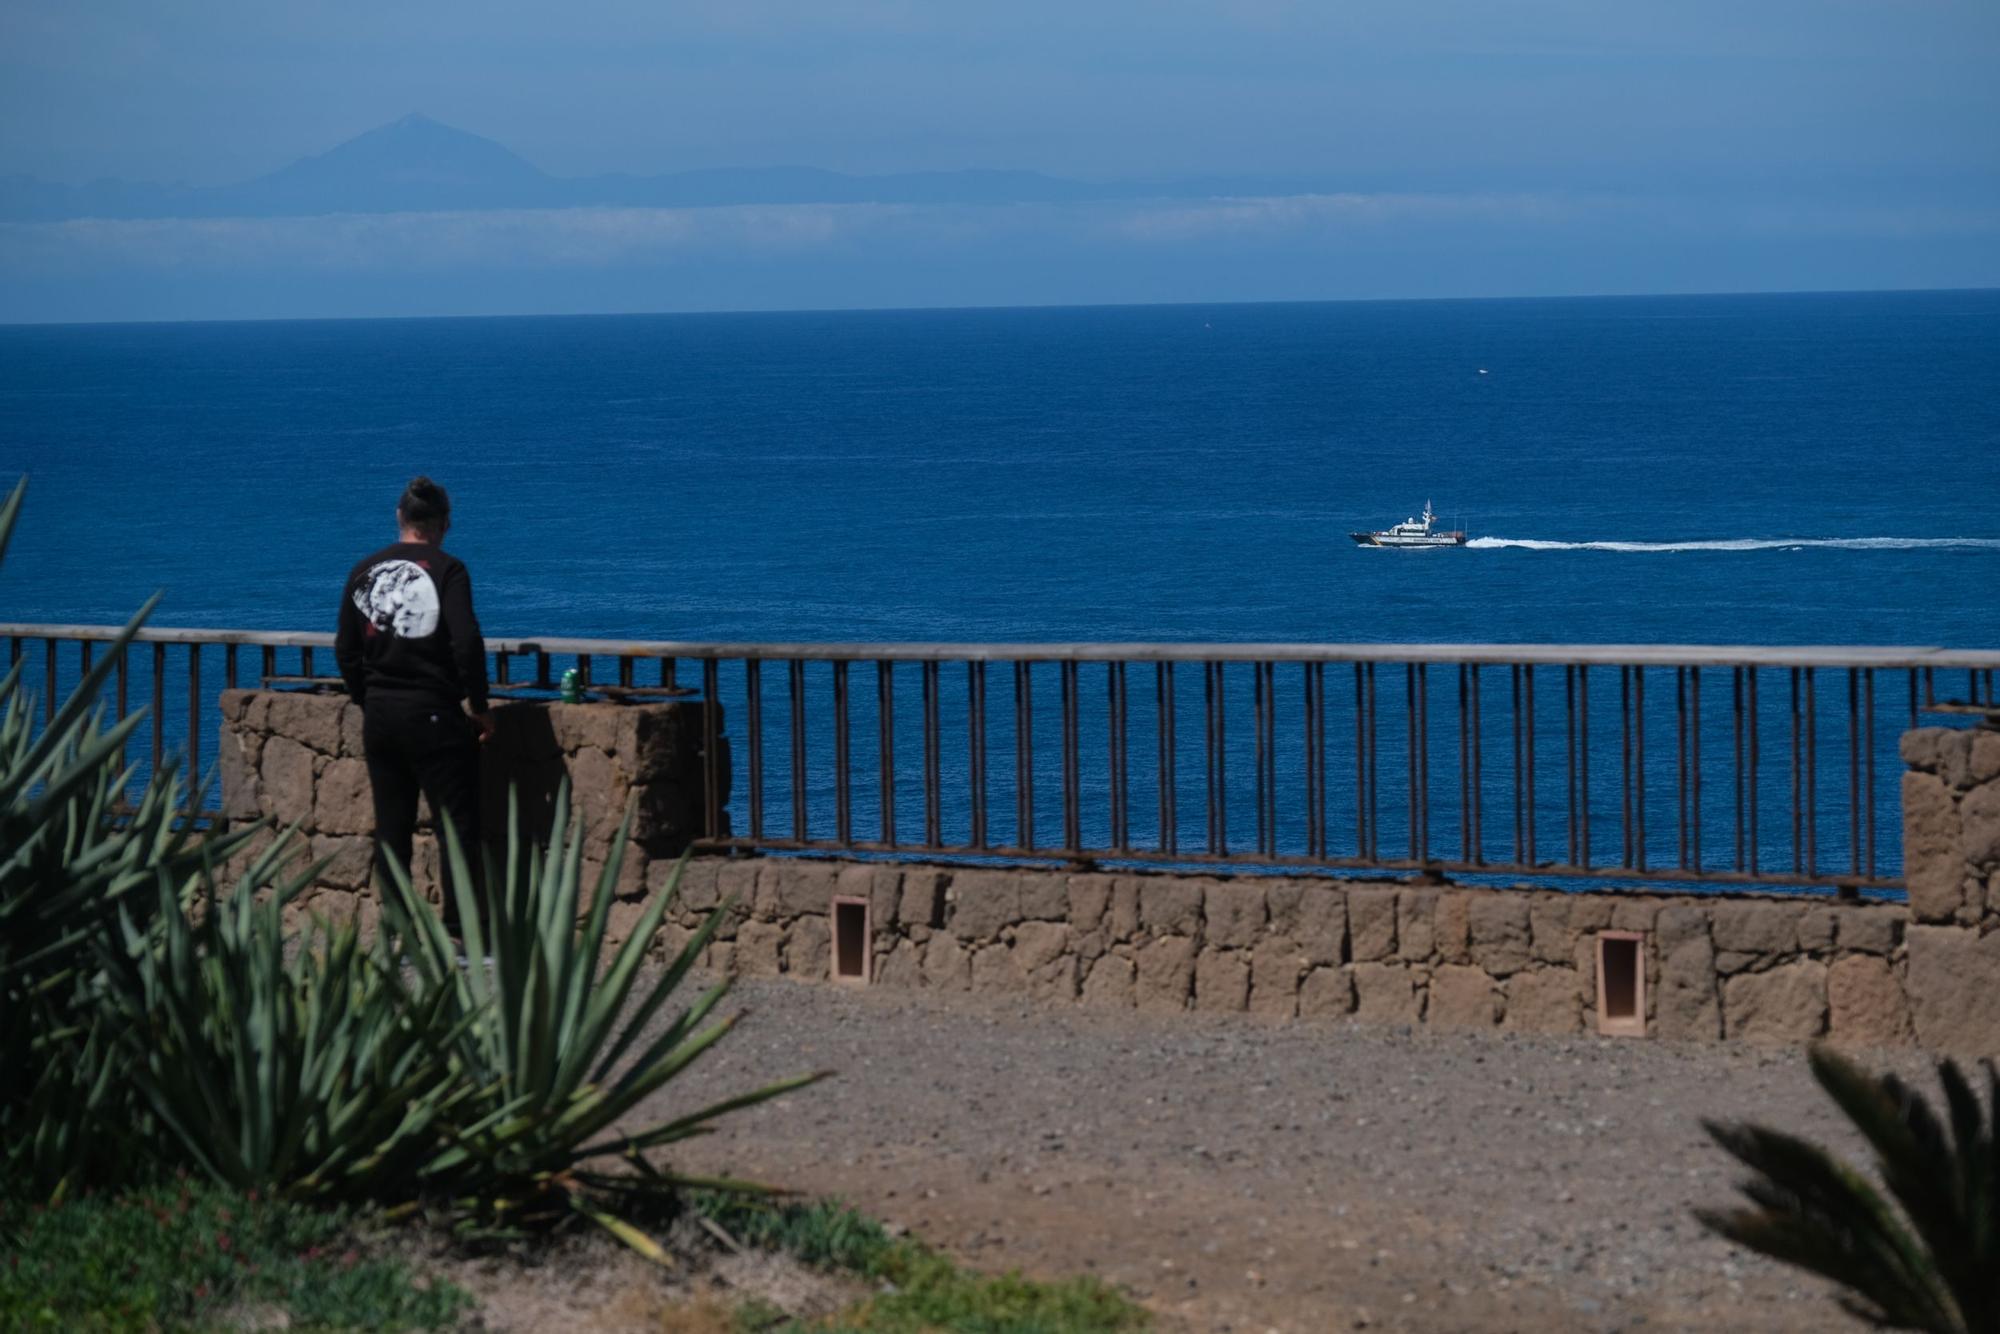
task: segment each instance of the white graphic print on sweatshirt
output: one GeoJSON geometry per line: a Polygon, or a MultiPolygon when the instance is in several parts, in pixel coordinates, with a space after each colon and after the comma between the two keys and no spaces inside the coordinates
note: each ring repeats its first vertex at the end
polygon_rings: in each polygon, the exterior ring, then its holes
{"type": "Polygon", "coordinates": [[[379,562],[370,568],[356,586],[351,600],[377,631],[392,631],[396,636],[407,639],[424,638],[436,632],[440,614],[440,600],[436,586],[427,571],[414,562],[403,558],[379,562]]]}

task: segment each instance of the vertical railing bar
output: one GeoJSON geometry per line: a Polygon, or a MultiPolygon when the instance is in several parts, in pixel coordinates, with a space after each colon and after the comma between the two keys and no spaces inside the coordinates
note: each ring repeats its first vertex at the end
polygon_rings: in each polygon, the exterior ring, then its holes
{"type": "Polygon", "coordinates": [[[1525,794],[1524,799],[1525,825],[1525,861],[1528,866],[1538,865],[1537,834],[1535,665],[1531,663],[1523,665],[1523,695],[1524,717],[1523,725],[1525,794]]]}
{"type": "Polygon", "coordinates": [[[1364,666],[1360,661],[1353,665],[1354,687],[1355,753],[1356,773],[1355,792],[1356,858],[1367,859],[1368,845],[1366,811],[1367,805],[1366,730],[1363,723],[1364,713],[1364,666]]]}
{"type": "Polygon", "coordinates": [[[1511,693],[1514,830],[1512,864],[1523,865],[1525,839],[1523,797],[1524,782],[1523,763],[1522,666],[1517,663],[1510,666],[1510,685],[1511,693]]]}
{"type": "Polygon", "coordinates": [[[1703,824],[1702,798],[1701,717],[1701,667],[1690,667],[1690,765],[1692,777],[1691,816],[1691,846],[1692,866],[1698,873],[1701,869],[1703,860],[1702,840],[1703,824]]]}
{"type": "Polygon", "coordinates": [[[677,660],[670,656],[659,659],[659,685],[664,688],[675,688],[677,684],[677,660]]]}
{"type": "Polygon", "coordinates": [[[225,664],[225,688],[232,690],[238,688],[238,645],[231,643],[226,646],[224,658],[225,664]]]}
{"type": "Polygon", "coordinates": [[[634,684],[634,661],[631,656],[620,654],[617,659],[618,683],[621,688],[630,689],[634,684]]]}
{"type": "Polygon", "coordinates": [[[494,684],[505,685],[510,683],[511,660],[512,655],[503,649],[495,649],[493,653],[494,675],[494,684]]]}
{"type": "Polygon", "coordinates": [[[276,674],[276,651],[274,646],[266,645],[261,648],[261,666],[260,685],[276,674]]]}
{"type": "Polygon", "coordinates": [[[1862,862],[1862,839],[1860,757],[1859,669],[1850,667],[1847,672],[1849,759],[1850,867],[1850,874],[1859,876],[1862,862]]]}
{"type": "Polygon", "coordinates": [[[1621,737],[1621,818],[1623,849],[1621,866],[1629,869],[1634,865],[1633,848],[1632,772],[1631,665],[1620,665],[1621,737]]]}
{"type": "Polygon", "coordinates": [[[986,664],[982,661],[967,662],[968,775],[970,790],[971,818],[970,842],[973,849],[987,848],[987,790],[986,767],[985,704],[986,664]]]}
{"type": "Polygon", "coordinates": [[[923,661],[921,675],[922,695],[925,808],[925,848],[935,849],[941,846],[940,792],[941,778],[939,727],[939,664],[934,658],[923,661]]]}
{"type": "Polygon", "coordinates": [[[1378,701],[1375,662],[1365,664],[1367,726],[1367,763],[1368,839],[1367,858],[1371,861],[1379,861],[1379,798],[1378,701]]]}
{"type": "Polygon", "coordinates": [[[1745,773],[1744,767],[1745,747],[1745,669],[1739,666],[1732,668],[1732,678],[1734,781],[1733,789],[1735,824],[1735,836],[1733,869],[1740,871],[1746,870],[1745,849],[1745,773]]]}
{"type": "Polygon", "coordinates": [[[1577,782],[1575,664],[1564,664],[1565,735],[1565,796],[1567,827],[1567,859],[1570,866],[1578,865],[1577,794],[1577,782]]]}
{"type": "Polygon", "coordinates": [[[580,686],[587,688],[591,686],[593,681],[592,670],[592,655],[588,653],[578,653],[576,657],[576,666],[580,686]]]}
{"type": "Polygon", "coordinates": [[[1745,668],[1748,747],[1748,780],[1746,788],[1748,799],[1748,872],[1753,878],[1757,875],[1760,857],[1759,842],[1759,815],[1760,809],[1759,774],[1761,751],[1761,738],[1759,732],[1758,676],[1755,667],[1745,668]]]}
{"type": "Polygon", "coordinates": [[[45,649],[44,660],[45,677],[44,682],[44,724],[52,721],[57,711],[58,641],[52,637],[44,640],[45,649]]]}
{"type": "Polygon", "coordinates": [[[1107,663],[1107,690],[1108,732],[1112,817],[1112,843],[1115,850],[1124,851],[1129,848],[1129,788],[1127,768],[1129,753],[1126,731],[1129,715],[1125,694],[1127,682],[1126,664],[1122,660],[1107,663]]]}
{"type": "MultiPolygon", "coordinates": [[[[130,654],[129,647],[120,650],[116,664],[116,700],[117,720],[122,722],[129,715],[129,662],[130,654]]],[[[126,768],[128,763],[127,746],[122,742],[118,751],[118,767],[122,773],[126,768]]]]}
{"type": "Polygon", "coordinates": [[[1685,871],[1688,865],[1688,835],[1687,802],[1688,789],[1687,740],[1686,667],[1675,666],[1676,745],[1676,802],[1677,866],[1685,871]]]}
{"type": "Polygon", "coordinates": [[[551,677],[551,655],[544,651],[537,651],[535,655],[535,678],[533,684],[539,688],[548,689],[553,688],[555,684],[551,677]]]}
{"type": "Polygon", "coordinates": [[[159,774],[164,754],[165,673],[166,647],[165,642],[155,642],[153,646],[152,663],[152,756],[150,774],[155,776],[159,774]]]}
{"type": "Polygon", "coordinates": [[[1016,764],[1017,844],[1025,850],[1036,847],[1034,829],[1034,798],[1032,662],[1018,661],[1014,664],[1016,693],[1016,764]]]}
{"type": "Polygon", "coordinates": [[[1472,863],[1472,711],[1466,688],[1466,675],[1472,668],[1462,661],[1458,666],[1458,861],[1472,863]]]}
{"type": "Polygon", "coordinates": [[[1412,862],[1419,861],[1418,774],[1417,716],[1416,701],[1416,665],[1408,662],[1405,667],[1406,701],[1406,743],[1408,782],[1407,813],[1409,842],[1409,857],[1412,862]]]}
{"type": "Polygon", "coordinates": [[[1471,711],[1471,801],[1472,851],[1470,860],[1475,865],[1484,863],[1483,814],[1483,702],[1482,669],[1480,664],[1474,663],[1470,671],[1471,711]]]}
{"type": "Polygon", "coordinates": [[[194,810],[201,781],[200,762],[200,734],[202,718],[202,700],[200,679],[201,645],[192,643],[187,646],[189,692],[188,719],[186,808],[190,813],[194,810]]]}
{"type": "Polygon", "coordinates": [[[849,696],[849,661],[837,658],[831,663],[835,717],[835,752],[836,842],[843,847],[852,844],[851,803],[851,746],[849,696]]]}
{"type": "Polygon", "coordinates": [[[805,715],[804,704],[804,660],[795,658],[788,661],[788,684],[791,810],[794,841],[804,843],[808,837],[805,715]]]}
{"type": "Polygon", "coordinates": [[[1170,854],[1177,852],[1177,799],[1174,679],[1174,665],[1170,660],[1156,663],[1156,691],[1159,709],[1158,747],[1159,761],[1160,845],[1163,852],[1170,854]]]}
{"type": "Polygon", "coordinates": [[[1872,880],[1876,875],[1877,866],[1875,845],[1876,823],[1875,787],[1876,755],[1873,739],[1875,734],[1875,688],[1874,669],[1870,668],[1865,673],[1866,692],[1864,709],[1866,761],[1865,786],[1865,804],[1867,813],[1866,852],[1867,875],[1872,880]]]}
{"type": "Polygon", "coordinates": [[[1792,668],[1788,674],[1792,683],[1792,874],[1802,874],[1806,865],[1806,824],[1804,808],[1798,804],[1806,749],[1798,725],[1798,668],[1792,668]]]}
{"type": "Polygon", "coordinates": [[[1073,854],[1079,852],[1081,843],[1080,821],[1078,691],[1080,674],[1077,661],[1066,660],[1061,664],[1062,752],[1064,827],[1064,850],[1073,854]]]}
{"type": "Polygon", "coordinates": [[[1817,730],[1816,707],[1816,668],[1807,667],[1805,671],[1804,725],[1805,729],[1804,793],[1805,821],[1805,873],[1809,876],[1817,875],[1817,730]]]}
{"type": "Polygon", "coordinates": [[[744,662],[745,673],[747,766],[749,785],[750,838],[757,841],[763,837],[763,814],[764,792],[761,672],[762,659],[746,658],[744,662]]]}
{"type": "Polygon", "coordinates": [[[878,728],[878,782],[881,842],[887,847],[894,848],[897,841],[895,801],[894,682],[894,661],[887,659],[877,660],[878,728]]]}
{"type": "Polygon", "coordinates": [[[1309,817],[1308,830],[1309,856],[1323,859],[1329,856],[1326,801],[1327,789],[1327,759],[1325,747],[1325,665],[1322,661],[1303,664],[1308,693],[1306,704],[1309,786],[1308,805],[1309,817]]]}
{"type": "Polygon", "coordinates": [[[1643,665],[1633,664],[1633,707],[1634,791],[1633,801],[1635,833],[1634,837],[1635,869],[1643,871],[1647,865],[1646,826],[1645,715],[1645,675],[1643,665]]]}
{"type": "Polygon", "coordinates": [[[724,832],[722,789],[722,740],[719,680],[719,663],[715,658],[703,659],[703,757],[705,810],[704,817],[705,835],[719,838],[724,832]]]}
{"type": "Polygon", "coordinates": [[[1251,664],[1253,683],[1253,762],[1254,770],[1253,787],[1255,811],[1255,848],[1259,854],[1265,852],[1267,835],[1266,820],[1266,803],[1267,799],[1265,762],[1266,750],[1265,719],[1266,697],[1265,665],[1260,662],[1251,664]]]}
{"type": "Polygon", "coordinates": [[[1428,664],[1420,662],[1417,666],[1417,708],[1416,731],[1418,743],[1418,799],[1416,817],[1420,828],[1418,862],[1427,865],[1430,861],[1429,813],[1430,801],[1429,767],[1428,692],[1428,664]]]}
{"type": "Polygon", "coordinates": [[[1591,864],[1591,823],[1590,819],[1589,712],[1588,691],[1589,667],[1580,663],[1577,667],[1578,741],[1577,753],[1579,824],[1580,832],[1578,866],[1587,869],[1591,864]]]}

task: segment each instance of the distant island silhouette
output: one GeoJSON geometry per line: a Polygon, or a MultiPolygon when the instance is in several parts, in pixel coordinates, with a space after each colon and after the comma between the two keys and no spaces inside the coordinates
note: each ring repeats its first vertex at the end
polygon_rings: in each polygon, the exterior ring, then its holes
{"type": "Polygon", "coordinates": [[[74,186],[21,175],[0,179],[0,220],[22,222],[84,218],[271,217],[464,210],[596,207],[687,207],[829,203],[989,205],[1309,193],[1313,186],[1297,180],[1208,179],[1153,183],[1088,183],[1030,171],[973,169],[862,176],[803,166],[701,169],[647,176],[619,173],[571,178],[552,176],[493,140],[414,113],[268,174],[237,184],[197,187],[105,180],[74,186]]]}

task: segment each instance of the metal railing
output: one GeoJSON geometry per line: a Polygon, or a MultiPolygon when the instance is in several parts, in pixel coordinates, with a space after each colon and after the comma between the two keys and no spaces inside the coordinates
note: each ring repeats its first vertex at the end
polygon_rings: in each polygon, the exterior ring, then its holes
{"type": "MultiPolygon", "coordinates": [[[[1574,645],[1030,644],[728,644],[547,638],[488,640],[496,693],[547,691],[570,665],[594,691],[614,696],[705,698],[706,830],[708,847],[1121,863],[1221,864],[1535,878],[1901,889],[1898,720],[1996,713],[1998,653],[1933,649],[1574,645]]],[[[136,692],[151,705],[150,769],[177,760],[192,780],[214,754],[215,685],[325,683],[332,675],[329,634],[147,629],[117,668],[112,706],[122,717],[136,692]]],[[[0,624],[13,663],[27,655],[54,697],[118,631],[108,627],[0,624]]]]}

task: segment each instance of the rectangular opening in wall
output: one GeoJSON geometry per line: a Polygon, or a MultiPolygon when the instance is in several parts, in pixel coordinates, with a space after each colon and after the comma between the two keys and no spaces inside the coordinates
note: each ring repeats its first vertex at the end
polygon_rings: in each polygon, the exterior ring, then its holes
{"type": "Polygon", "coordinates": [[[1598,1032],[1611,1036],[1644,1036],[1646,1031],[1644,937],[1640,932],[1603,932],[1597,936],[1598,1032]]]}
{"type": "Polygon", "coordinates": [[[833,944],[833,980],[865,985],[869,980],[870,909],[868,899],[853,897],[834,897],[831,902],[831,913],[833,944]]]}

